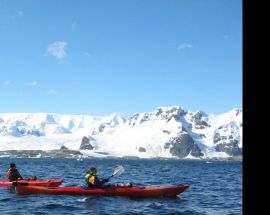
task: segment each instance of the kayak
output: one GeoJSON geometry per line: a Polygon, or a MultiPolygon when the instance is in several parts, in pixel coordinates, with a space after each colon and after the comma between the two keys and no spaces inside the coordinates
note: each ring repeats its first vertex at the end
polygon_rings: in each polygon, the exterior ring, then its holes
{"type": "Polygon", "coordinates": [[[54,187],[58,186],[63,183],[63,180],[54,179],[48,180],[19,180],[11,182],[0,179],[0,187],[3,186],[12,186],[16,184],[16,183],[20,183],[25,185],[38,186],[50,187],[54,187]]]}
{"type": "Polygon", "coordinates": [[[16,187],[16,192],[23,195],[34,194],[58,195],[83,195],[106,196],[122,196],[139,198],[150,197],[175,197],[190,187],[186,185],[167,186],[155,187],[143,187],[121,186],[117,186],[98,188],[73,187],[53,187],[27,186],[22,186],[18,184],[16,187]]]}
{"type": "Polygon", "coordinates": [[[20,186],[19,183],[16,187],[16,192],[23,195],[34,194],[58,195],[83,195],[106,196],[122,196],[139,198],[150,197],[174,197],[185,191],[190,186],[184,185],[169,186],[157,187],[112,187],[94,188],[74,187],[51,187],[29,186],[20,186]]]}
{"type": "Polygon", "coordinates": [[[55,187],[61,185],[63,182],[63,180],[54,179],[48,180],[21,180],[9,182],[10,181],[5,181],[1,179],[0,180],[0,186],[12,186],[18,184],[18,183],[26,185],[35,186],[53,187],[55,187]]]}

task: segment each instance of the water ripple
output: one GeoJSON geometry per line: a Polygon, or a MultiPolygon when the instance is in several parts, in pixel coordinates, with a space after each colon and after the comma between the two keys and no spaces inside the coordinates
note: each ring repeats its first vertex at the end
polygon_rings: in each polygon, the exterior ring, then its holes
{"type": "Polygon", "coordinates": [[[242,214],[242,162],[236,161],[198,161],[176,160],[151,160],[101,159],[85,159],[79,162],[75,159],[65,159],[41,158],[37,159],[13,158],[0,158],[0,173],[2,176],[10,162],[15,162],[20,171],[24,177],[35,175],[39,178],[53,178],[64,179],[63,186],[80,186],[84,185],[84,181],[83,177],[84,173],[89,167],[93,166],[97,167],[100,177],[106,177],[110,176],[117,165],[123,165],[126,171],[121,175],[110,180],[110,183],[125,183],[132,182],[134,186],[154,186],[178,184],[187,184],[192,186],[189,189],[176,198],[160,198],[136,199],[121,197],[68,196],[60,196],[34,195],[24,196],[16,194],[14,188],[6,188],[0,187],[0,214],[21,214],[26,215],[38,214],[42,215],[89,214],[130,214],[139,215],[143,214],[200,215],[233,214],[235,215],[242,214]]]}

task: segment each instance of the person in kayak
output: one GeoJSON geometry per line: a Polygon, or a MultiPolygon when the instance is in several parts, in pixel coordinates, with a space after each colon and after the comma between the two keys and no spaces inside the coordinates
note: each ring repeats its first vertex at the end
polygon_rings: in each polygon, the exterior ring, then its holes
{"type": "Polygon", "coordinates": [[[6,174],[10,182],[11,181],[23,180],[23,178],[19,172],[16,167],[16,164],[14,163],[10,163],[10,168],[8,170],[6,174]]]}
{"type": "Polygon", "coordinates": [[[90,188],[94,188],[103,187],[105,183],[106,183],[110,180],[108,178],[102,179],[104,180],[99,180],[98,176],[97,175],[97,169],[94,167],[93,167],[89,169],[86,173],[84,177],[85,177],[87,187],[90,188]]]}

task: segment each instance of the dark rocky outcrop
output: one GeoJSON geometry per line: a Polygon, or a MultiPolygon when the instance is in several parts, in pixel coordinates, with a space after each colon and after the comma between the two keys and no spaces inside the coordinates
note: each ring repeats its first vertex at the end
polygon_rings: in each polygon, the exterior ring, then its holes
{"type": "Polygon", "coordinates": [[[139,147],[138,151],[141,152],[146,152],[146,149],[143,147],[139,147]]]}
{"type": "Polygon", "coordinates": [[[134,126],[135,125],[137,120],[139,116],[139,113],[134,114],[132,117],[131,117],[129,121],[129,125],[134,126]]]}
{"type": "Polygon", "coordinates": [[[227,143],[221,143],[217,144],[215,148],[217,152],[224,152],[231,156],[238,156],[242,155],[242,148],[239,148],[238,144],[238,140],[229,140],[229,142],[227,143]]]}
{"type": "Polygon", "coordinates": [[[109,155],[109,153],[105,152],[95,152],[95,153],[103,155],[109,155]]]}
{"type": "Polygon", "coordinates": [[[85,135],[82,139],[79,149],[82,150],[91,150],[95,148],[91,145],[90,141],[90,138],[87,138],[85,135]]]}
{"type": "Polygon", "coordinates": [[[204,134],[200,134],[198,135],[202,138],[206,138],[206,135],[204,134]]]}
{"type": "Polygon", "coordinates": [[[69,149],[65,146],[63,144],[60,148],[60,150],[67,150],[69,149]]]}
{"type": "Polygon", "coordinates": [[[214,135],[213,141],[216,146],[215,147],[216,151],[219,152],[224,152],[231,156],[238,156],[242,155],[242,148],[239,147],[239,140],[236,138],[239,137],[231,134],[229,135],[221,135],[220,132],[226,130],[224,131],[228,131],[228,126],[220,126],[216,131],[214,135]]]}
{"type": "Polygon", "coordinates": [[[141,124],[148,121],[152,119],[154,120],[161,119],[159,120],[164,120],[168,123],[171,119],[175,119],[176,121],[180,121],[180,118],[188,113],[180,107],[173,107],[169,109],[163,108],[157,108],[154,112],[148,113],[137,113],[132,116],[129,120],[129,125],[134,126],[137,124],[141,124]]]}
{"type": "Polygon", "coordinates": [[[180,158],[184,158],[190,154],[195,157],[198,157],[203,156],[200,149],[197,144],[194,143],[194,141],[191,136],[187,133],[181,133],[176,137],[172,138],[169,142],[165,143],[164,148],[170,148],[170,152],[172,155],[177,156],[180,158]]]}
{"type": "Polygon", "coordinates": [[[194,115],[193,115],[191,119],[192,119],[192,122],[193,120],[195,124],[195,128],[198,129],[203,129],[207,127],[211,127],[210,126],[207,122],[202,119],[204,115],[205,116],[207,115],[203,112],[201,111],[196,112],[194,115]]]}
{"type": "Polygon", "coordinates": [[[162,130],[163,133],[170,134],[171,132],[167,130],[162,130]]]}
{"type": "Polygon", "coordinates": [[[103,123],[101,124],[96,128],[93,130],[91,135],[96,135],[102,132],[108,127],[110,127],[110,123],[103,123]]]}
{"type": "Polygon", "coordinates": [[[180,121],[180,118],[188,113],[180,107],[173,107],[170,109],[165,109],[165,110],[162,108],[157,108],[156,112],[156,116],[161,118],[162,120],[166,120],[168,123],[171,119],[175,119],[176,121],[180,121]]]}

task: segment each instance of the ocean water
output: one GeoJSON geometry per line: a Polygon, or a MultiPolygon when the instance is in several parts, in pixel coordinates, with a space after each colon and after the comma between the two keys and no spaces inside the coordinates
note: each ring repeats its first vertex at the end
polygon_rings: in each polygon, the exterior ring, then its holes
{"type": "Polygon", "coordinates": [[[180,184],[190,185],[191,187],[176,198],[162,198],[132,199],[125,197],[105,197],[81,196],[18,195],[13,187],[0,187],[0,215],[9,214],[23,215],[30,214],[51,215],[55,214],[59,215],[72,214],[139,214],[158,214],[213,215],[230,215],[242,214],[242,161],[200,160],[168,160],[120,159],[83,159],[83,160],[56,158],[0,158],[0,174],[5,178],[5,173],[9,166],[9,162],[15,162],[19,171],[24,178],[34,175],[41,179],[63,179],[64,183],[60,186],[84,186],[84,181],[83,177],[85,171],[90,167],[95,166],[98,170],[98,174],[100,178],[110,176],[117,165],[122,165],[125,169],[124,173],[111,179],[109,183],[125,183],[132,182],[134,186],[156,186],[180,184]]]}

